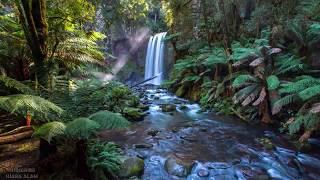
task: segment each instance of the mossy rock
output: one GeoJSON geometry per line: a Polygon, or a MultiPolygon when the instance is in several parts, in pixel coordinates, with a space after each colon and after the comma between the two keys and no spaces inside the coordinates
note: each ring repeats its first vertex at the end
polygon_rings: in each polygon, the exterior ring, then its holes
{"type": "Polygon", "coordinates": [[[141,159],[137,157],[125,157],[120,168],[119,175],[122,178],[129,178],[134,176],[138,177],[142,175],[144,171],[144,160],[141,159]]]}
{"type": "Polygon", "coordinates": [[[185,95],[186,91],[184,86],[180,86],[175,93],[178,97],[183,97],[185,95]]]}
{"type": "Polygon", "coordinates": [[[268,150],[272,150],[276,147],[275,146],[270,139],[266,138],[260,138],[258,139],[257,139],[260,144],[263,145],[264,148],[268,150]]]}
{"type": "Polygon", "coordinates": [[[176,105],[172,104],[165,104],[161,105],[161,108],[163,112],[171,112],[176,111],[176,105]]]}
{"type": "Polygon", "coordinates": [[[127,107],[126,109],[125,107],[123,114],[124,112],[125,117],[129,118],[127,119],[133,121],[138,121],[143,120],[143,116],[144,116],[143,112],[141,112],[141,110],[137,108],[133,108],[127,107]]]}

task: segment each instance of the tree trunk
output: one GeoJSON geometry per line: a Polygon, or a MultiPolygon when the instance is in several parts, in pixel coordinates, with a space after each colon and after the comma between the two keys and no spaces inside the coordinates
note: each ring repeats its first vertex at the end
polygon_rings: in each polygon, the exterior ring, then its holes
{"type": "Polygon", "coordinates": [[[41,85],[46,85],[47,73],[46,63],[47,55],[47,43],[48,29],[46,17],[46,0],[21,0],[17,2],[16,0],[20,16],[21,23],[29,46],[31,50],[35,66],[35,74],[41,85]]]}
{"type": "Polygon", "coordinates": [[[88,170],[86,154],[87,148],[87,142],[84,140],[80,140],[76,143],[76,147],[77,151],[76,153],[78,161],[77,162],[77,173],[79,177],[85,179],[85,180],[89,179],[89,170],[88,170]]]}
{"type": "Polygon", "coordinates": [[[40,152],[39,159],[41,160],[47,158],[49,155],[54,153],[57,152],[57,147],[53,144],[51,144],[45,140],[41,138],[40,139],[40,146],[39,148],[40,152]]]}

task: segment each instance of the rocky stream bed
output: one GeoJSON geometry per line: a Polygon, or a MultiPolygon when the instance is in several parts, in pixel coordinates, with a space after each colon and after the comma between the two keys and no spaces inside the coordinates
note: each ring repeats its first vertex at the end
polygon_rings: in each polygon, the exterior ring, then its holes
{"type": "MultiPolygon", "coordinates": [[[[213,112],[202,112],[199,105],[177,97],[165,90],[154,87],[141,86],[135,89],[140,95],[142,103],[149,106],[146,116],[143,121],[135,123],[127,130],[104,131],[99,136],[107,141],[113,141],[120,145],[124,150],[124,163],[120,173],[123,179],[165,180],[170,179],[204,180],[261,179],[261,180],[268,179],[320,179],[320,153],[316,151],[312,151],[307,153],[298,152],[293,145],[289,143],[285,136],[269,128],[253,127],[235,118],[219,116],[213,112]]],[[[319,149],[319,145],[318,141],[314,139],[313,149],[319,149]]]]}

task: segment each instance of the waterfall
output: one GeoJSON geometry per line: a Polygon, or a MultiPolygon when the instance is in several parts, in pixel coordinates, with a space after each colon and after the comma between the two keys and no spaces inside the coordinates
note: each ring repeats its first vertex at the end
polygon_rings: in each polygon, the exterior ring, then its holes
{"type": "Polygon", "coordinates": [[[147,82],[149,84],[160,85],[164,77],[164,64],[163,60],[164,56],[164,44],[163,40],[167,33],[163,31],[163,33],[156,34],[155,36],[150,37],[148,44],[145,67],[145,80],[146,80],[155,76],[157,76],[156,78],[147,82]]]}

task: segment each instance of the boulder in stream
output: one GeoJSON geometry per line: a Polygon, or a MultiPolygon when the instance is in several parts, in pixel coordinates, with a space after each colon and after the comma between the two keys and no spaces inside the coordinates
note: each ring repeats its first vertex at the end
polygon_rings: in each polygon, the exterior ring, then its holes
{"type": "Polygon", "coordinates": [[[187,177],[191,170],[193,163],[184,162],[180,160],[173,156],[171,156],[165,161],[165,165],[164,165],[167,172],[171,175],[177,176],[180,177],[187,177]]]}
{"type": "Polygon", "coordinates": [[[161,105],[161,108],[163,112],[172,112],[176,110],[176,105],[172,104],[165,104],[161,105]]]}
{"type": "Polygon", "coordinates": [[[141,176],[143,174],[144,168],[144,160],[141,159],[137,157],[125,157],[120,168],[119,175],[122,178],[129,178],[135,176],[141,176]]]}

